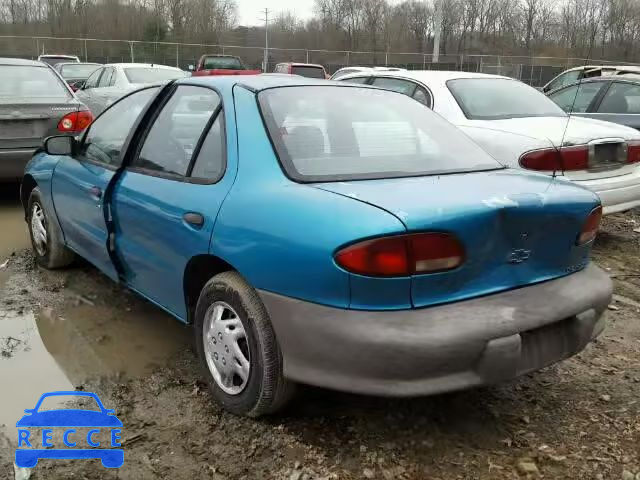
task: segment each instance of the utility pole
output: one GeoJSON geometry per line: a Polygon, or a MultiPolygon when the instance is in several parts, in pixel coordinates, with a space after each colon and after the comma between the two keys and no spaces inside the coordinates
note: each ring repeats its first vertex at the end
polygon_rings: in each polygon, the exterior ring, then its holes
{"type": "Polygon", "coordinates": [[[262,19],[265,23],[265,41],[264,56],[263,63],[262,67],[263,73],[267,73],[268,65],[268,21],[270,12],[268,8],[263,9],[264,18],[262,19]]]}
{"type": "Polygon", "coordinates": [[[442,0],[436,0],[435,5],[435,20],[434,43],[432,61],[432,63],[438,63],[439,59],[439,55],[440,45],[443,14],[442,10],[443,4],[442,0]]]}

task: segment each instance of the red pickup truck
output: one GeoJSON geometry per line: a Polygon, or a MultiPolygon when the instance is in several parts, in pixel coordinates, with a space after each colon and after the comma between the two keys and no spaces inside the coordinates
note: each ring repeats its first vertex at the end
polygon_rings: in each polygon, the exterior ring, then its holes
{"type": "Polygon", "coordinates": [[[200,57],[197,66],[191,76],[233,75],[253,75],[262,73],[261,70],[251,70],[246,68],[238,57],[227,55],[207,54],[200,57]]]}

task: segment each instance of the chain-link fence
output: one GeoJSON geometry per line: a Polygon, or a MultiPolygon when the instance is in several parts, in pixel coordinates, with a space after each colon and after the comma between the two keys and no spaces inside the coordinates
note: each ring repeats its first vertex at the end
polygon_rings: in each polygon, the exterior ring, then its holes
{"type": "MultiPolygon", "coordinates": [[[[438,63],[434,63],[431,54],[394,52],[339,51],[304,49],[268,48],[268,71],[272,71],[276,63],[283,62],[321,63],[331,73],[344,66],[393,66],[416,70],[422,69],[455,70],[499,74],[519,79],[534,86],[542,86],[565,69],[586,64],[619,64],[627,62],[620,62],[574,58],[493,55],[449,54],[440,55],[438,63]]],[[[239,56],[248,67],[261,68],[265,49],[260,47],[118,40],[109,40],[85,38],[67,38],[40,36],[0,36],[0,56],[36,59],[38,55],[54,53],[76,55],[83,61],[102,63],[137,62],[171,65],[184,69],[196,64],[199,57],[206,52],[239,56]]]]}

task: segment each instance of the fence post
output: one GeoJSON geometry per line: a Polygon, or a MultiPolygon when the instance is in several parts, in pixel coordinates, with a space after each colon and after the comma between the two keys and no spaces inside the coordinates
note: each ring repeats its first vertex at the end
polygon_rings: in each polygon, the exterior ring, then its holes
{"type": "Polygon", "coordinates": [[[386,51],[385,54],[385,66],[388,66],[388,51],[386,51]]]}
{"type": "Polygon", "coordinates": [[[86,63],[88,60],[87,44],[87,40],[85,38],[84,41],[84,59],[86,63]]]}
{"type": "Polygon", "coordinates": [[[480,59],[478,63],[478,72],[483,72],[483,57],[481,56],[480,55],[480,59]]]}
{"type": "Polygon", "coordinates": [[[309,52],[308,50],[304,51],[306,52],[306,63],[309,63],[309,52]]]}
{"type": "Polygon", "coordinates": [[[427,55],[423,54],[423,70],[426,70],[426,56],[427,55]]]}
{"type": "Polygon", "coordinates": [[[350,53],[348,50],[346,53],[346,65],[349,65],[350,63],[350,53]]]}
{"type": "Polygon", "coordinates": [[[39,41],[36,37],[35,42],[36,40],[36,58],[35,56],[36,60],[39,55],[40,55],[39,50],[39,41]]]}
{"type": "Polygon", "coordinates": [[[179,68],[179,44],[176,44],[176,67],[179,68]]]}
{"type": "Polygon", "coordinates": [[[464,54],[460,54],[460,71],[463,71],[464,69],[463,64],[464,66],[464,54]]]}
{"type": "Polygon", "coordinates": [[[130,57],[131,63],[135,63],[134,52],[133,42],[129,42],[130,50],[130,57]]]}

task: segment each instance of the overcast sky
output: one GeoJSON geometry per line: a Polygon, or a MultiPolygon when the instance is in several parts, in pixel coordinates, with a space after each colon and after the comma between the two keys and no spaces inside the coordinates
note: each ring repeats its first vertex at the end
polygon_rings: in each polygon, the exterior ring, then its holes
{"type": "Polygon", "coordinates": [[[299,18],[305,20],[313,15],[313,10],[314,0],[238,0],[238,23],[241,25],[259,25],[263,23],[260,19],[264,17],[264,8],[269,8],[270,14],[275,16],[279,12],[288,10],[294,13],[299,18]]]}

